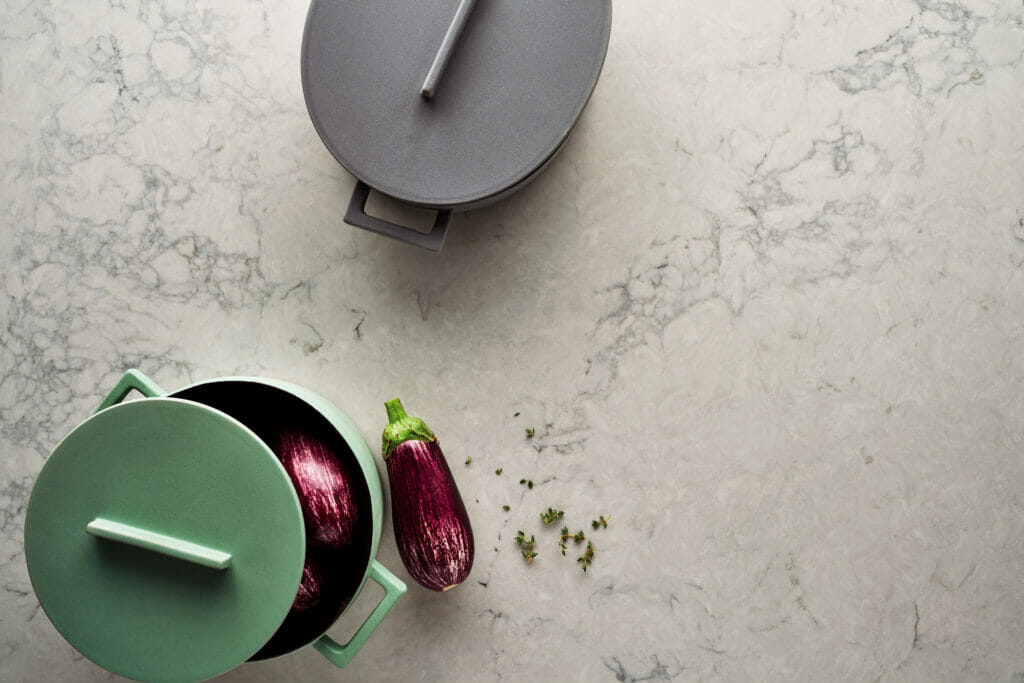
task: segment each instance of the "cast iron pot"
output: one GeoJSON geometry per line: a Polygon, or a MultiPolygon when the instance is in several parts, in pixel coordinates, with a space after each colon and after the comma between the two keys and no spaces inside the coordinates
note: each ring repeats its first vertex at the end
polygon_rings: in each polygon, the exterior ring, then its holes
{"type": "Polygon", "coordinates": [[[358,179],[344,219],[347,223],[439,252],[453,212],[484,206],[524,187],[550,162],[569,136],[595,87],[607,51],[611,21],[611,0],[450,0],[423,2],[412,0],[313,0],[308,11],[302,46],[301,73],[307,109],[318,134],[339,163],[358,179]],[[424,233],[366,214],[365,205],[371,189],[412,205],[438,211],[431,233],[424,233]]]}
{"type": "Polygon", "coordinates": [[[307,389],[279,381],[245,377],[210,380],[167,394],[143,374],[130,369],[104,399],[95,414],[74,429],[51,454],[33,487],[26,515],[25,549],[29,575],[41,606],[60,633],[85,656],[104,668],[136,680],[187,681],[214,677],[246,661],[274,658],[310,644],[337,667],[349,663],[407,587],[375,559],[382,526],[383,492],[373,456],[356,427],[333,405],[307,389]],[[350,545],[320,559],[326,577],[319,603],[304,612],[292,611],[307,554],[306,535],[298,493],[269,444],[281,428],[316,435],[353,473],[358,525],[350,545]],[[368,578],[382,586],[385,595],[346,645],[336,642],[325,633],[339,619],[368,578]],[[123,402],[133,389],[146,398],[123,402]]]}

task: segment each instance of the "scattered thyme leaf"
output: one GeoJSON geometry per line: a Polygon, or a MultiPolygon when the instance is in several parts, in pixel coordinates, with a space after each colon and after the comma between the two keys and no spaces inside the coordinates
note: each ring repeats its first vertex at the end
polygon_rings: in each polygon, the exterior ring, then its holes
{"type": "Polygon", "coordinates": [[[588,541],[587,546],[582,556],[577,559],[577,561],[581,566],[582,571],[586,572],[588,566],[592,563],[594,552],[596,549],[590,541],[588,541]]]}
{"type": "Polygon", "coordinates": [[[528,565],[532,563],[533,559],[537,556],[538,552],[532,551],[522,550],[522,555],[528,565]]]}
{"type": "Polygon", "coordinates": [[[558,544],[561,550],[561,554],[564,556],[566,553],[566,540],[572,537],[572,534],[570,534],[567,526],[563,526],[560,532],[560,538],[558,544]]]}
{"type": "Polygon", "coordinates": [[[606,516],[602,516],[597,520],[593,520],[591,524],[595,530],[601,527],[607,528],[607,524],[609,519],[610,519],[610,515],[606,516]]]}
{"type": "Polygon", "coordinates": [[[532,428],[526,428],[525,432],[526,434],[526,438],[529,439],[533,438],[535,434],[535,430],[532,428]]]}
{"type": "Polygon", "coordinates": [[[505,512],[510,511],[510,506],[506,505],[503,505],[502,508],[505,512]]]}
{"type": "Polygon", "coordinates": [[[559,510],[555,510],[549,506],[547,512],[540,513],[540,516],[544,524],[549,524],[557,519],[561,518],[564,514],[564,511],[559,510]]]}
{"type": "Polygon", "coordinates": [[[503,470],[503,468],[499,468],[495,470],[495,474],[499,476],[502,474],[503,470]]]}
{"type": "Polygon", "coordinates": [[[518,417],[520,414],[520,412],[518,411],[514,413],[514,417],[518,417]]]}
{"type": "Polygon", "coordinates": [[[533,481],[528,479],[522,478],[519,483],[522,485],[526,485],[528,489],[532,489],[533,487],[533,481]]]}
{"type": "Polygon", "coordinates": [[[465,465],[470,465],[472,461],[472,457],[470,456],[471,457],[467,457],[465,461],[465,465]]]}
{"type": "Polygon", "coordinates": [[[532,550],[535,543],[535,536],[532,535],[527,539],[523,530],[519,530],[514,538],[516,543],[528,550],[532,550]]]}

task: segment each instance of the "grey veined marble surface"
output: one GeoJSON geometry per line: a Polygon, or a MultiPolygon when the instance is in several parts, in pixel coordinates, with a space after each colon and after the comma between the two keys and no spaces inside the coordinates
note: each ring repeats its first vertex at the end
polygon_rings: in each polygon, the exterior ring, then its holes
{"type": "MultiPolygon", "coordinates": [[[[5,0],[0,15],[0,680],[101,681],[112,677],[66,645],[39,608],[23,561],[23,521],[31,485],[55,444],[85,417],[126,368],[139,367],[168,389],[226,374],[273,376],[315,389],[349,414],[378,454],[385,400],[398,396],[439,433],[473,520],[478,549],[471,580],[445,595],[411,588],[348,668],[338,671],[310,649],[230,672],[223,680],[1024,681],[1024,5],[1018,0],[617,1],[605,72],[564,153],[534,183],[500,204],[456,217],[443,253],[434,255],[346,226],[340,220],[354,181],[321,145],[304,109],[297,64],[306,3],[269,0],[238,2],[5,0]],[[537,516],[552,505],[599,546],[586,575],[537,516]],[[538,558],[528,567],[512,540],[519,528],[537,536],[538,558]],[[607,529],[592,531],[589,520],[611,514],[607,529]]],[[[379,559],[406,580],[387,515],[379,559]]]]}

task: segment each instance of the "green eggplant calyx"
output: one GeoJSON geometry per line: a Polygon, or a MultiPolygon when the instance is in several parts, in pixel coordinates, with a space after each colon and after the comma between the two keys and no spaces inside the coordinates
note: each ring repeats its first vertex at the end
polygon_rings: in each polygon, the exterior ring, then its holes
{"type": "Polygon", "coordinates": [[[389,423],[382,434],[382,456],[385,461],[401,443],[412,440],[431,442],[436,442],[437,438],[426,424],[421,419],[409,416],[404,409],[398,398],[385,402],[389,423]]]}

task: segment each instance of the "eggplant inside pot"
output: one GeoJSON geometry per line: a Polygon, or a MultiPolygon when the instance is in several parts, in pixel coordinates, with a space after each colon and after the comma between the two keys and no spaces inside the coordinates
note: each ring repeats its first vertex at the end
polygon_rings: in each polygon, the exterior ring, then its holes
{"type": "Polygon", "coordinates": [[[330,421],[308,403],[284,390],[257,382],[241,380],[226,380],[197,385],[175,392],[172,396],[210,406],[233,417],[250,429],[272,449],[285,467],[300,499],[306,530],[306,555],[302,581],[291,610],[274,635],[251,659],[262,660],[280,656],[307,645],[328,630],[342,614],[360,588],[371,558],[373,524],[369,489],[352,451],[330,421]]]}
{"type": "Polygon", "coordinates": [[[552,0],[416,2],[412,0],[313,0],[308,11],[302,46],[301,73],[306,105],[315,128],[333,157],[358,179],[345,218],[346,223],[439,252],[453,212],[476,208],[498,200],[526,185],[549,163],[573,130],[595,87],[607,51],[611,22],[611,0],[552,0]],[[371,189],[410,205],[438,211],[433,227],[428,234],[366,214],[365,204],[371,189]]]}

